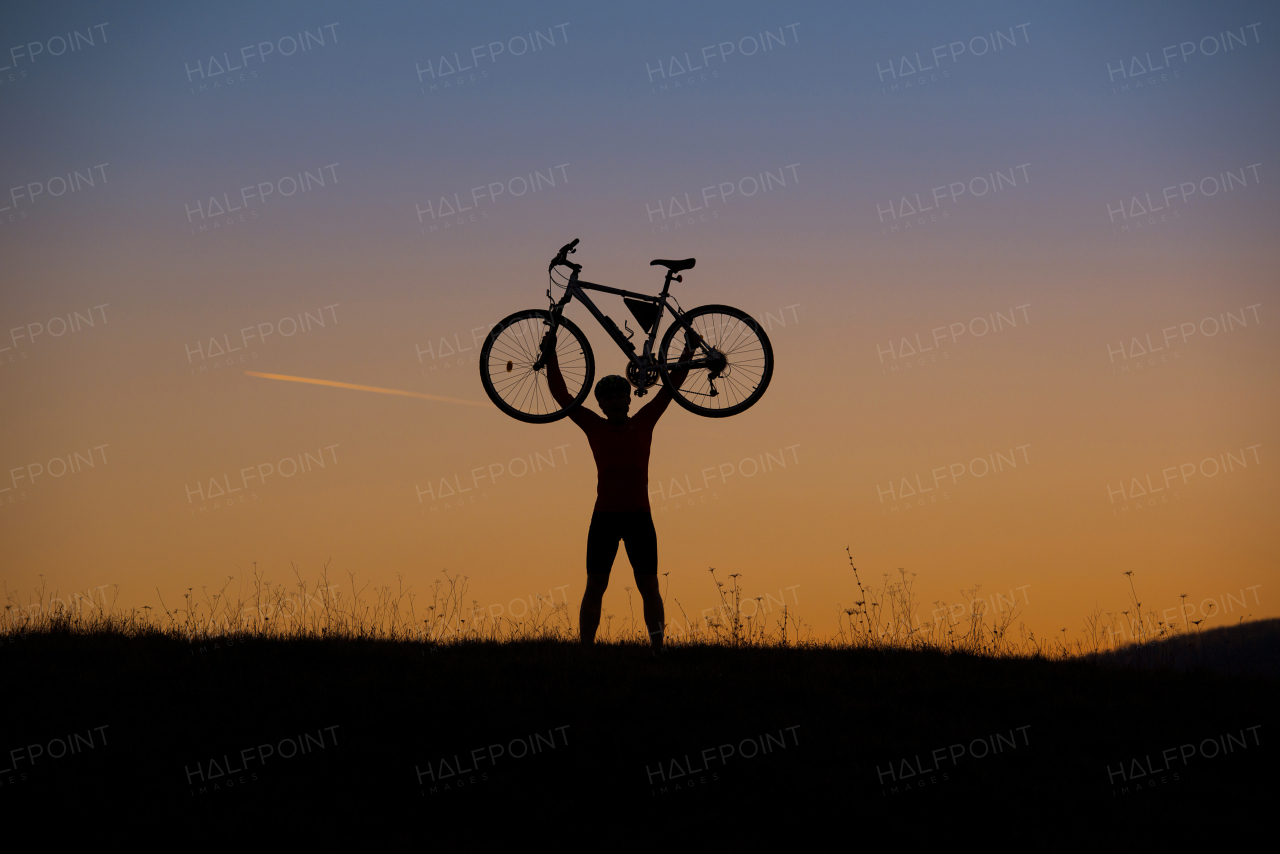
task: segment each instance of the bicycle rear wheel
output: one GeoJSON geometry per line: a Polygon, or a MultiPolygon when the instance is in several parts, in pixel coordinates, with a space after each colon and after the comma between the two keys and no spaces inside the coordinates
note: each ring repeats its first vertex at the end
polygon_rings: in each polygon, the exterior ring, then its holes
{"type": "Polygon", "coordinates": [[[573,398],[572,405],[563,408],[553,399],[548,386],[546,365],[534,371],[533,366],[539,360],[541,343],[550,326],[550,314],[547,310],[533,309],[515,313],[497,324],[487,337],[480,353],[480,376],[485,391],[498,408],[513,418],[530,423],[549,423],[561,419],[582,402],[591,390],[594,377],[594,357],[587,339],[573,322],[562,316],[559,322],[556,349],[557,358],[568,392],[573,398]]]}
{"type": "MultiPolygon", "coordinates": [[[[689,411],[708,417],[724,417],[740,413],[756,403],[768,387],[773,372],[773,353],[768,337],[759,323],[744,311],[724,305],[705,305],[683,314],[684,319],[704,340],[693,358],[713,358],[712,365],[690,369],[682,385],[677,388],[669,378],[670,370],[663,370],[662,375],[676,402],[689,411]]],[[[658,354],[659,366],[677,363],[685,344],[685,330],[674,322],[664,335],[658,354]],[[678,337],[678,347],[673,350],[672,344],[678,337]]]]}

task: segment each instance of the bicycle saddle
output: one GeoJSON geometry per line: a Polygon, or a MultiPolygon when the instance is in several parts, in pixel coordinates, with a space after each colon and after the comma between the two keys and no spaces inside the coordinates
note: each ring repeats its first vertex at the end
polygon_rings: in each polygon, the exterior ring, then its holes
{"type": "Polygon", "coordinates": [[[661,265],[667,267],[670,272],[674,273],[693,268],[696,262],[695,258],[690,258],[682,260],[670,260],[656,259],[651,262],[651,266],[661,265]]]}

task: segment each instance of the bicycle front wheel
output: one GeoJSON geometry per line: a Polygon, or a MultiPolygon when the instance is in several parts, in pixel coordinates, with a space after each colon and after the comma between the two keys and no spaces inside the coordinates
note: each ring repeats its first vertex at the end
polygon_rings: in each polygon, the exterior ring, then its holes
{"type": "Polygon", "coordinates": [[[550,327],[550,313],[546,310],[532,309],[515,313],[497,324],[487,338],[480,352],[480,375],[485,392],[500,410],[519,420],[531,423],[548,423],[561,419],[582,402],[591,390],[594,377],[594,357],[587,339],[575,324],[562,316],[559,323],[556,347],[557,360],[569,394],[573,397],[572,405],[562,408],[551,395],[547,378],[548,368],[544,365],[536,371],[532,369],[540,356],[541,341],[550,327]]]}
{"type": "MultiPolygon", "coordinates": [[[[773,355],[771,345],[762,326],[747,313],[732,307],[720,305],[705,305],[684,313],[683,318],[703,340],[692,359],[709,359],[708,366],[691,368],[682,384],[677,388],[669,377],[670,369],[662,370],[662,377],[677,403],[689,411],[708,417],[724,417],[740,413],[756,403],[768,387],[773,372],[773,355]]],[[[659,366],[677,363],[685,345],[685,329],[674,322],[664,336],[658,355],[659,366]]]]}

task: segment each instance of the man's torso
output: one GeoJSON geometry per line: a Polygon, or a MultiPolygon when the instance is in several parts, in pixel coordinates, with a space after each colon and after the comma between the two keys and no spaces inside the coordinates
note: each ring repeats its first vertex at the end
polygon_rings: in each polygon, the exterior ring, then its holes
{"type": "Polygon", "coordinates": [[[598,475],[596,511],[648,510],[648,467],[654,425],[650,423],[638,423],[638,419],[632,418],[620,425],[597,417],[583,425],[596,463],[598,475]]]}

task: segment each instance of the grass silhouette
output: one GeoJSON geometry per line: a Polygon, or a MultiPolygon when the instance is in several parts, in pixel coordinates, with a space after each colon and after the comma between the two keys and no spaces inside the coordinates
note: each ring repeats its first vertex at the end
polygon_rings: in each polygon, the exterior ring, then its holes
{"type": "MultiPolygon", "coordinates": [[[[25,598],[5,588],[7,601],[0,636],[34,633],[115,634],[130,638],[163,637],[190,642],[230,640],[373,640],[416,643],[434,647],[475,642],[577,641],[570,604],[534,594],[524,615],[494,617],[467,596],[469,577],[444,571],[423,596],[402,586],[371,589],[348,572],[345,589],[331,581],[328,563],[310,584],[293,565],[293,584],[272,583],[257,563],[236,596],[228,593],[233,576],[217,591],[188,589],[171,608],[157,589],[158,607],[117,609],[118,584],[109,602],[102,589],[62,596],[42,585],[25,598]]],[[[720,581],[715,568],[708,569],[718,599],[698,620],[690,619],[678,599],[664,600],[670,616],[673,603],[681,617],[668,619],[667,642],[679,646],[840,648],[961,653],[997,658],[1044,658],[1057,661],[1086,657],[1137,664],[1187,664],[1187,651],[1203,647],[1204,620],[1165,621],[1154,609],[1143,613],[1132,570],[1123,573],[1129,585],[1129,609],[1104,615],[1100,608],[1084,618],[1082,636],[1070,641],[1064,635],[1038,638],[1019,621],[1016,635],[1012,626],[1021,614],[1016,605],[996,611],[978,594],[981,584],[961,593],[967,602],[960,615],[939,600],[930,620],[921,622],[913,574],[899,568],[897,580],[885,573],[879,587],[865,583],[846,548],[851,580],[859,593],[851,608],[837,607],[837,633],[815,640],[812,625],[791,613],[785,602],[770,623],[763,597],[746,596],[737,572],[720,581]]],[[[605,614],[597,640],[607,644],[647,643],[647,627],[637,620],[631,586],[626,586],[630,613],[614,630],[612,614],[605,614]]],[[[1237,669],[1256,673],[1259,663],[1240,660],[1237,669]]],[[[1216,639],[1211,645],[1224,650],[1232,644],[1216,639]]],[[[1212,659],[1223,665],[1222,651],[1212,659]]]]}

